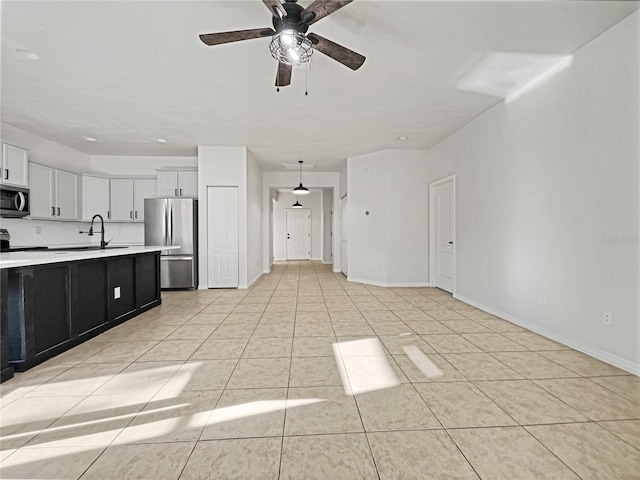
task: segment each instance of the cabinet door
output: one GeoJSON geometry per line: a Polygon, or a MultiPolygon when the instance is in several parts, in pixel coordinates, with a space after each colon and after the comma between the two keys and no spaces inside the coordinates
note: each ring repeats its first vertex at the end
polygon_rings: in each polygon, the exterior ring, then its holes
{"type": "Polygon", "coordinates": [[[54,175],[55,180],[56,218],[63,219],[78,219],[78,175],[60,170],[55,170],[54,175]]]}
{"type": "Polygon", "coordinates": [[[153,179],[135,179],[134,186],[134,221],[139,222],[144,222],[144,198],[155,198],[157,193],[157,182],[153,179]]]}
{"type": "Polygon", "coordinates": [[[105,178],[88,176],[83,176],[82,180],[83,184],[83,220],[90,221],[94,214],[100,214],[106,222],[109,217],[109,206],[110,184],[109,179],[105,178]]]}
{"type": "Polygon", "coordinates": [[[179,171],[179,196],[190,197],[198,197],[198,171],[179,171]]]}
{"type": "Polygon", "coordinates": [[[135,290],[135,256],[131,255],[117,257],[109,260],[107,265],[108,277],[109,309],[109,321],[116,320],[135,311],[136,307],[135,290]]]}
{"type": "Polygon", "coordinates": [[[123,222],[133,221],[134,201],[134,183],[133,179],[110,179],[110,217],[111,221],[119,221],[123,222]]]}
{"type": "Polygon", "coordinates": [[[3,143],[2,146],[2,175],[0,179],[0,183],[10,184],[27,187],[28,185],[28,151],[24,149],[3,143]]]}
{"type": "Polygon", "coordinates": [[[163,171],[157,173],[157,197],[173,197],[178,196],[178,171],[163,171]]]}
{"type": "MultiPolygon", "coordinates": [[[[27,348],[28,352],[34,350],[36,355],[44,352],[61,344],[69,342],[71,337],[69,306],[70,302],[68,284],[68,266],[45,268],[34,270],[32,284],[33,288],[28,298],[25,298],[25,303],[32,305],[33,323],[33,345],[27,348]]],[[[30,343],[30,334],[27,332],[27,342],[30,343]]]]}
{"type": "Polygon", "coordinates": [[[49,167],[36,164],[30,163],[29,168],[30,207],[30,217],[35,218],[54,218],[56,213],[55,209],[54,186],[54,170],[49,167]]]}

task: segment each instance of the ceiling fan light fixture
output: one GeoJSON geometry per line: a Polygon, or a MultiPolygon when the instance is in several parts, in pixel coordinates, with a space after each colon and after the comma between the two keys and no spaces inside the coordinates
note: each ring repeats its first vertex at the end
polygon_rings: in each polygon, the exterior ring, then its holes
{"type": "Polygon", "coordinates": [[[313,53],[312,42],[301,32],[291,28],[287,28],[273,35],[270,45],[270,51],[273,57],[281,63],[288,65],[295,66],[301,65],[309,62],[313,53]]]}

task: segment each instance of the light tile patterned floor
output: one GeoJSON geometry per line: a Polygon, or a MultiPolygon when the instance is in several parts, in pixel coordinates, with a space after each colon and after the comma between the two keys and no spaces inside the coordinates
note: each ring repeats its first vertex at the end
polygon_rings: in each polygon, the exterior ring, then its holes
{"type": "Polygon", "coordinates": [[[346,282],[345,277],[316,262],[278,263],[249,290],[214,290],[163,293],[163,305],[109,331],[1,385],[2,478],[95,479],[413,479],[640,479],[640,379],[456,300],[441,290],[430,288],[381,288],[346,282]]]}

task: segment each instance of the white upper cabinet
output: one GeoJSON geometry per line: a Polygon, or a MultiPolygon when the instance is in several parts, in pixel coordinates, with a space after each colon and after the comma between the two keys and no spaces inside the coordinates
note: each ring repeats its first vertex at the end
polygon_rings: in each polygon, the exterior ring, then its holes
{"type": "Polygon", "coordinates": [[[157,173],[157,197],[171,197],[178,196],[178,171],[162,171],[157,173]]]}
{"type": "Polygon", "coordinates": [[[178,171],[179,181],[179,196],[188,197],[198,197],[198,171],[178,171]]]}
{"type": "Polygon", "coordinates": [[[178,170],[176,171],[158,171],[157,176],[157,197],[198,197],[198,172],[195,170],[178,170]]]}
{"type": "Polygon", "coordinates": [[[0,170],[1,172],[0,183],[28,187],[28,151],[24,149],[6,143],[2,143],[2,159],[0,163],[0,170]]]}
{"type": "Polygon", "coordinates": [[[106,222],[109,218],[110,186],[110,182],[108,178],[98,177],[82,175],[82,199],[83,211],[82,220],[90,221],[95,214],[100,214],[106,222]]]}
{"type": "Polygon", "coordinates": [[[110,217],[111,221],[130,222],[134,220],[134,179],[110,179],[110,217]]]}
{"type": "Polygon", "coordinates": [[[77,220],[79,212],[78,193],[78,175],[46,166],[30,163],[28,167],[30,195],[30,217],[35,218],[70,220],[77,220]]]}
{"type": "Polygon", "coordinates": [[[157,183],[155,179],[134,179],[134,221],[140,222],[144,222],[144,199],[149,198],[156,198],[157,183]]]}
{"type": "Polygon", "coordinates": [[[37,218],[55,218],[55,214],[54,175],[54,168],[32,163],[29,163],[29,175],[30,201],[30,217],[37,218]]]}
{"type": "Polygon", "coordinates": [[[54,171],[55,192],[56,218],[68,220],[77,220],[79,215],[78,200],[78,175],[76,174],[59,170],[54,171]]]}
{"type": "Polygon", "coordinates": [[[156,178],[108,178],[83,175],[83,220],[90,220],[96,214],[101,214],[105,221],[120,222],[144,222],[144,199],[156,197],[156,178]]]}

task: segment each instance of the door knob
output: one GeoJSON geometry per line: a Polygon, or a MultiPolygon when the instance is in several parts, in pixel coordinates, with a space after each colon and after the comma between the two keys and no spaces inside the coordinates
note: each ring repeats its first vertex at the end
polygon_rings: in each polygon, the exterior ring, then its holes
{"type": "Polygon", "coordinates": [[[453,244],[453,241],[450,241],[447,243],[452,244],[453,244]]]}

